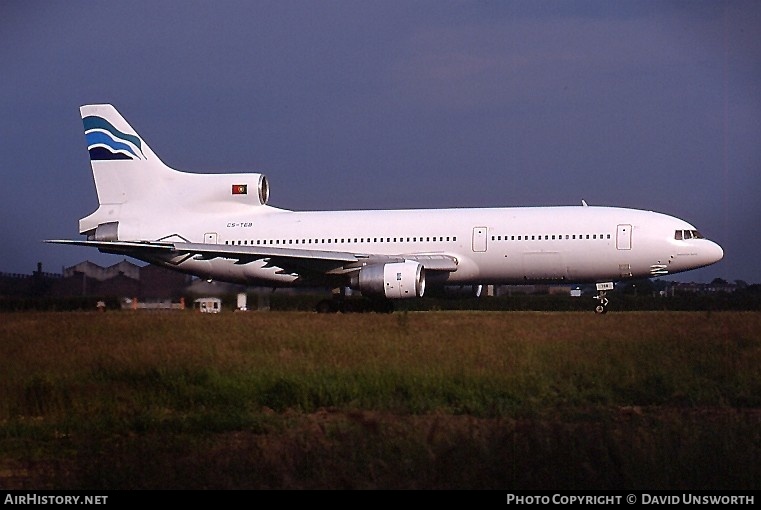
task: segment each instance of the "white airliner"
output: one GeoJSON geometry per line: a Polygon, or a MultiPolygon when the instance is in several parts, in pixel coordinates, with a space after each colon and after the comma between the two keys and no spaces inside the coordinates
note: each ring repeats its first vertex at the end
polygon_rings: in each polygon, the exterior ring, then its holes
{"type": "MultiPolygon", "coordinates": [[[[52,240],[48,242],[96,247],[104,253],[120,254],[207,279],[268,287],[301,286],[353,289],[388,306],[389,300],[419,297],[428,289],[454,286],[480,289],[482,285],[548,282],[597,283],[596,312],[605,313],[608,302],[606,295],[616,281],[673,274],[713,264],[723,258],[723,248],[702,236],[694,226],[680,219],[655,212],[622,208],[581,206],[500,208],[477,208],[295,212],[268,206],[269,184],[262,173],[198,174],[177,171],[165,165],[111,104],[81,106],[81,112],[99,203],[97,210],[79,221],[79,230],[88,240],[52,240]]],[[[319,304],[319,311],[341,310],[342,299],[319,304]]]]}

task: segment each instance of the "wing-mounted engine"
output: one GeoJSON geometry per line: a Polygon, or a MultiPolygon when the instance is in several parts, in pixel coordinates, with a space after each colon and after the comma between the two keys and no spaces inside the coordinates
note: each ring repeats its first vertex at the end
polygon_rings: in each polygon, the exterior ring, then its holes
{"type": "Polygon", "coordinates": [[[351,287],[359,290],[363,295],[368,296],[384,297],[388,299],[398,299],[422,297],[425,289],[425,271],[422,264],[412,261],[381,264],[375,264],[363,267],[352,280],[351,287]]]}

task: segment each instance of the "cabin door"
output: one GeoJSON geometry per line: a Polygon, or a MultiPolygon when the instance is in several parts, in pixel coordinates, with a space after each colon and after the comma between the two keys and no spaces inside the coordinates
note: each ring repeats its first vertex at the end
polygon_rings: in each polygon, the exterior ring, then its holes
{"type": "Polygon", "coordinates": [[[204,243],[207,244],[218,244],[218,234],[216,233],[205,233],[204,238],[204,243]]]}
{"type": "Polygon", "coordinates": [[[487,227],[473,227],[472,250],[475,252],[485,252],[487,249],[487,227]]]}
{"type": "Polygon", "coordinates": [[[626,224],[622,224],[617,226],[617,232],[616,245],[618,250],[631,250],[631,243],[632,225],[626,224]]]}

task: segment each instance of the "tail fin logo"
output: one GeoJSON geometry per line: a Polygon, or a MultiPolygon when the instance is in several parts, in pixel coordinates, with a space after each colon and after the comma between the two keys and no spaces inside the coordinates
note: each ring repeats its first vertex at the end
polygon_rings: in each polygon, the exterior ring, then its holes
{"type": "Polygon", "coordinates": [[[96,116],[88,116],[83,119],[84,129],[91,161],[100,160],[125,160],[146,159],[142,149],[142,141],[138,136],[122,133],[104,118],[96,116]]]}

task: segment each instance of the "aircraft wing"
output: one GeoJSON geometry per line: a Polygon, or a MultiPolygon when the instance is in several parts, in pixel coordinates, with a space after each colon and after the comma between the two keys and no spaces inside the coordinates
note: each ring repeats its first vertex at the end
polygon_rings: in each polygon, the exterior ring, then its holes
{"type": "Polygon", "coordinates": [[[274,247],[192,243],[182,242],[161,242],[60,240],[47,240],[51,243],[95,247],[102,252],[132,256],[139,259],[156,255],[194,257],[199,260],[219,258],[232,259],[237,264],[244,264],[258,260],[264,260],[268,266],[281,268],[282,272],[300,274],[309,273],[334,274],[347,273],[366,265],[413,260],[421,264],[426,270],[452,272],[457,269],[458,261],[454,256],[443,254],[404,254],[396,255],[370,254],[274,247]]]}

